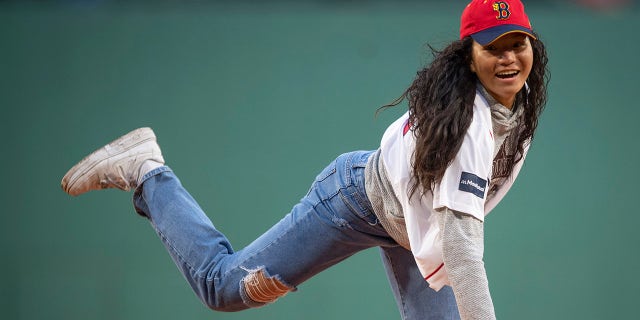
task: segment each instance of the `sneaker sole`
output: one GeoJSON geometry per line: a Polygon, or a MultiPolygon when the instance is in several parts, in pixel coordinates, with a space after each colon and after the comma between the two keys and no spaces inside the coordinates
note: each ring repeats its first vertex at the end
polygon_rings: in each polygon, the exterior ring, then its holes
{"type": "Polygon", "coordinates": [[[105,161],[140,145],[150,141],[155,141],[156,137],[152,129],[144,127],[134,130],[109,143],[101,148],[96,150],[84,158],[69,170],[62,179],[61,184],[62,189],[67,193],[71,195],[76,196],[80,194],[72,191],[77,181],[84,177],[96,167],[105,161]]]}

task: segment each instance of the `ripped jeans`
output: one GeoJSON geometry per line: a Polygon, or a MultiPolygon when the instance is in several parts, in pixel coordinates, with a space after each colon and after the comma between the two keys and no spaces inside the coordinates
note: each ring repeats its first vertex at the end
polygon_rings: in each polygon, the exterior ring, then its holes
{"type": "Polygon", "coordinates": [[[143,182],[134,193],[134,204],[137,212],[148,218],[174,261],[200,299],[210,308],[223,311],[235,311],[260,306],[273,301],[291,291],[310,277],[362,250],[373,247],[380,247],[382,258],[402,319],[460,319],[451,287],[446,286],[438,292],[431,289],[419,273],[411,253],[397,244],[379,224],[366,195],[364,187],[364,168],[372,151],[357,151],[339,156],[317,176],[308,193],[293,207],[292,211],[265,233],[243,249],[234,252],[227,238],[215,228],[208,217],[181,184],[170,168],[165,166],[152,170],[143,177],[143,182]]]}

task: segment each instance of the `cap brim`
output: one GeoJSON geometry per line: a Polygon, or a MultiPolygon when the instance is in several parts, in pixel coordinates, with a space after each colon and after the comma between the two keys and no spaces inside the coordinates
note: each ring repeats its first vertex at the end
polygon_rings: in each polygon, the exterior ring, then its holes
{"type": "Polygon", "coordinates": [[[523,33],[535,39],[536,39],[531,29],[517,25],[508,24],[496,26],[473,34],[471,36],[475,41],[484,46],[489,44],[493,42],[499,38],[505,35],[513,33],[523,33]]]}

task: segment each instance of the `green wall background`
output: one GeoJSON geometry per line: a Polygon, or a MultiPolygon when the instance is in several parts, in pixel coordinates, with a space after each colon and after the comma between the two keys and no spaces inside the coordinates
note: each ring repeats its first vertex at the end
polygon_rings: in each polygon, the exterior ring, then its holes
{"type": "MultiPolygon", "coordinates": [[[[417,69],[429,61],[426,43],[440,47],[456,37],[459,14],[466,1],[439,2],[319,1],[266,3],[221,1],[209,4],[198,2],[67,2],[61,4],[0,2],[0,100],[3,142],[0,229],[0,319],[400,319],[376,249],[365,251],[303,284],[300,290],[267,307],[233,314],[210,312],[196,298],[168,257],[149,225],[132,210],[130,194],[112,190],[71,198],[58,188],[63,173],[87,153],[135,127],[153,126],[166,159],[214,222],[240,249],[273,224],[304,194],[316,173],[340,152],[375,148],[385,127],[404,110],[404,106],[374,117],[375,108],[396,98],[411,81],[417,69]]],[[[595,12],[559,1],[529,2],[528,13],[549,49],[552,78],[549,102],[531,153],[519,182],[504,202],[487,218],[485,259],[498,319],[626,319],[634,317],[640,288],[638,242],[638,117],[638,89],[640,12],[635,4],[616,12],[595,12]]]]}

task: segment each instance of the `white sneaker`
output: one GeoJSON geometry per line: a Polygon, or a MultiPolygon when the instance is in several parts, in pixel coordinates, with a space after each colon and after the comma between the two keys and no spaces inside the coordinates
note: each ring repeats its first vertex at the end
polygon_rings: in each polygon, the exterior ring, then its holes
{"type": "Polygon", "coordinates": [[[127,191],[137,187],[141,179],[151,168],[163,165],[164,161],[154,133],[151,128],[139,128],[119,138],[90,154],[69,170],[61,181],[62,190],[71,195],[76,196],[89,191],[110,188],[116,188],[127,191]],[[147,162],[142,171],[141,168],[147,160],[151,160],[152,166],[147,162]]]}

